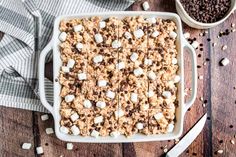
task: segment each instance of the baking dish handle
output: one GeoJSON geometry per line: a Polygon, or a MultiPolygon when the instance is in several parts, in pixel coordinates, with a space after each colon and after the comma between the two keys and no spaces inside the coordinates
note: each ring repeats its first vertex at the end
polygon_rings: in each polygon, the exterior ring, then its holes
{"type": "Polygon", "coordinates": [[[192,91],[190,99],[185,103],[185,112],[191,107],[195,100],[197,95],[197,62],[195,50],[186,40],[187,39],[183,39],[184,43],[184,48],[188,49],[188,53],[189,52],[191,56],[192,70],[192,81],[191,79],[192,87],[192,91]]]}
{"type": "Polygon", "coordinates": [[[52,48],[52,41],[50,41],[47,45],[42,51],[40,55],[39,61],[38,72],[39,88],[39,93],[40,99],[44,107],[48,110],[53,114],[53,108],[48,102],[46,99],[45,92],[45,81],[44,83],[45,75],[45,58],[52,48]]]}

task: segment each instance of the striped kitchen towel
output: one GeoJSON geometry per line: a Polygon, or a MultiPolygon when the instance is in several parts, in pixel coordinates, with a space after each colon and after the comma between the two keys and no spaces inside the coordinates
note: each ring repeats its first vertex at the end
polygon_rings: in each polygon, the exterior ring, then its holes
{"type": "MultiPolygon", "coordinates": [[[[64,14],[70,14],[92,12],[102,12],[124,10],[132,4],[127,0],[0,0],[0,31],[4,33],[2,40],[0,40],[0,105],[5,106],[25,109],[44,112],[47,112],[40,102],[39,98],[37,96],[37,70],[37,63],[40,49],[44,48],[49,41],[52,34],[53,23],[56,16],[64,14]],[[39,23],[43,24],[39,28],[39,23]]],[[[52,103],[52,82],[51,82],[45,78],[46,82],[45,85],[48,98],[52,103]]],[[[52,56],[48,56],[47,62],[52,58],[52,56]]]]}

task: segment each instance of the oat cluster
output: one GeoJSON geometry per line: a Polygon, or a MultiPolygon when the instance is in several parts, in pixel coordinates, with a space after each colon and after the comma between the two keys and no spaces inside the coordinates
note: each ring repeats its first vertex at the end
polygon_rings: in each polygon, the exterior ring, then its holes
{"type": "Polygon", "coordinates": [[[177,105],[177,86],[181,78],[177,74],[178,68],[176,43],[175,43],[177,36],[175,23],[170,20],[166,20],[154,17],[150,18],[145,18],[141,16],[136,17],[127,17],[120,19],[113,17],[106,19],[99,17],[65,20],[61,21],[60,26],[61,35],[59,35],[60,43],[59,47],[61,56],[62,64],[60,72],[59,81],[61,85],[61,102],[60,111],[61,119],[60,124],[61,126],[60,131],[66,134],[97,137],[102,136],[108,136],[117,137],[120,135],[130,136],[137,133],[141,133],[146,135],[155,134],[162,134],[172,132],[174,128],[175,112],[177,105]]]}

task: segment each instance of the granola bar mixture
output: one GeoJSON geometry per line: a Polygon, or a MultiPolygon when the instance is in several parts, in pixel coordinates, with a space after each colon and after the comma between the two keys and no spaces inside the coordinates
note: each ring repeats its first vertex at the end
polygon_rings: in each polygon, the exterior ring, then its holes
{"type": "Polygon", "coordinates": [[[131,136],[137,133],[148,135],[153,134],[163,134],[172,132],[174,130],[175,110],[178,104],[177,100],[177,88],[180,78],[177,74],[178,69],[176,44],[175,43],[177,36],[175,23],[173,21],[156,18],[145,18],[141,16],[135,17],[127,17],[123,19],[119,19],[115,17],[111,17],[105,20],[100,17],[66,20],[61,21],[59,40],[61,41],[59,47],[61,55],[62,64],[60,72],[59,81],[62,87],[60,95],[62,99],[60,109],[61,120],[60,122],[61,126],[60,131],[66,134],[97,137],[102,136],[108,136],[117,137],[120,135],[131,136]]]}

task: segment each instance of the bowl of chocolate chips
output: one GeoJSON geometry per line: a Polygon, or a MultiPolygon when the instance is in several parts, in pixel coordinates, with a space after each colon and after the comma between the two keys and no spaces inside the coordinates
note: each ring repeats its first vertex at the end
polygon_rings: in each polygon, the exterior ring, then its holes
{"type": "Polygon", "coordinates": [[[234,11],[236,8],[236,0],[176,0],[176,9],[181,18],[185,23],[191,27],[199,29],[205,29],[209,28],[214,27],[225,21],[234,11]]]}

